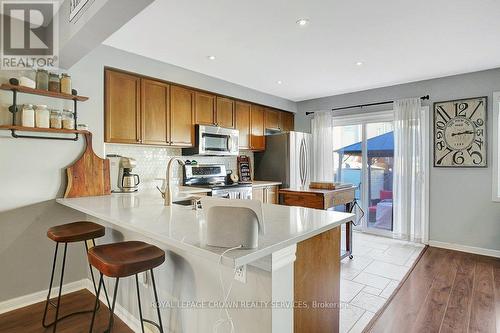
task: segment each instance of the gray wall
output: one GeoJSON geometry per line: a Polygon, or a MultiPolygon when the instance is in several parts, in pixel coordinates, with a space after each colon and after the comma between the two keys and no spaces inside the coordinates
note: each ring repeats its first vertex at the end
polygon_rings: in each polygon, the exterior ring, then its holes
{"type": "MultiPolygon", "coordinates": [[[[0,196],[0,264],[2,268],[0,276],[0,302],[46,289],[48,285],[54,243],[46,237],[46,231],[50,226],[85,219],[84,215],[55,203],[54,199],[63,195],[65,187],[65,179],[64,168],[74,162],[83,151],[83,142],[44,140],[13,139],[8,131],[0,131],[0,182],[2,189],[0,196]]],[[[291,111],[296,111],[296,103],[221,80],[105,46],[99,46],[69,69],[75,87],[81,95],[90,96],[89,101],[79,104],[79,122],[88,124],[93,134],[94,151],[102,157],[104,152],[103,133],[103,66],[111,66],[152,76],[291,111]]],[[[65,282],[72,282],[86,277],[86,267],[83,252],[83,244],[70,245],[65,282]]],[[[71,103],[65,104],[56,100],[28,95],[20,95],[18,103],[46,104],[52,107],[60,107],[72,108],[71,103]]],[[[12,93],[0,90],[0,124],[10,124],[11,116],[7,109],[12,102],[12,93]]],[[[10,71],[0,71],[0,82],[6,82],[11,77],[17,77],[21,73],[10,71]]]]}
{"type": "MultiPolygon", "coordinates": [[[[304,101],[298,103],[298,113],[296,117],[296,130],[310,131],[310,117],[304,115],[306,111],[328,110],[334,107],[390,100],[417,96],[430,95],[430,100],[423,103],[429,105],[432,111],[432,102],[480,96],[488,96],[488,137],[489,141],[488,168],[476,169],[459,168],[455,169],[447,168],[435,168],[431,166],[430,173],[430,240],[496,250],[500,250],[500,204],[492,201],[492,151],[496,146],[492,141],[492,93],[500,90],[500,69],[490,70],[411,83],[359,92],[304,101]]],[[[346,112],[360,112],[354,109],[346,112]]]]}

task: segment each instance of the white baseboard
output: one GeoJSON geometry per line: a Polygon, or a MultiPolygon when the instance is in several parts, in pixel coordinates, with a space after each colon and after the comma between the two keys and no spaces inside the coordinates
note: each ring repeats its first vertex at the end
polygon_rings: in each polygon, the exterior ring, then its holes
{"type": "MultiPolygon", "coordinates": [[[[17,309],[40,302],[46,300],[48,289],[27,295],[8,300],[6,301],[0,302],[0,314],[8,312],[17,309]]],[[[63,285],[63,290],[62,295],[66,294],[80,290],[86,288],[87,281],[91,282],[87,279],[84,279],[77,281],[66,284],[63,285]]],[[[52,287],[52,297],[56,296],[59,291],[59,287],[52,287]]]]}
{"type": "MultiPolygon", "coordinates": [[[[14,310],[46,300],[48,289],[1,302],[0,303],[0,314],[14,310]]],[[[140,320],[134,316],[127,310],[116,302],[115,309],[115,314],[128,326],[135,332],[141,332],[140,320]]],[[[63,290],[62,295],[68,294],[79,290],[86,289],[90,292],[95,295],[94,287],[91,280],[87,278],[63,285],[63,290]]],[[[59,290],[59,286],[52,288],[51,297],[57,296],[59,290]]],[[[104,293],[101,293],[99,299],[107,306],[106,298],[104,293]]],[[[149,324],[145,324],[145,332],[150,332],[155,332],[148,328],[149,324]]],[[[112,295],[108,294],[112,303],[112,295]]]]}
{"type": "Polygon", "coordinates": [[[458,244],[449,243],[437,241],[429,240],[429,246],[459,251],[464,252],[493,257],[500,258],[500,250],[487,249],[458,244]]]}

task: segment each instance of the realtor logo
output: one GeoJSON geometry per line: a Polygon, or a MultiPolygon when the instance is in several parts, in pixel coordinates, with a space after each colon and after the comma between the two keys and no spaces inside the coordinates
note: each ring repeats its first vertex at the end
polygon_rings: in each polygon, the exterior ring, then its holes
{"type": "Polygon", "coordinates": [[[29,68],[44,67],[55,67],[57,58],[56,52],[57,36],[56,32],[57,28],[55,10],[56,5],[54,1],[1,1],[2,28],[1,37],[1,69],[6,70],[17,70],[29,68]]]}

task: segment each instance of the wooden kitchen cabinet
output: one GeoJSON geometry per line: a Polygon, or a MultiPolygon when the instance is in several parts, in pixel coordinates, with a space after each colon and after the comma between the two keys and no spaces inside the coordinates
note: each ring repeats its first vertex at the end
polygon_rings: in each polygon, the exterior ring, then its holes
{"type": "Polygon", "coordinates": [[[237,101],[235,103],[235,121],[236,129],[239,130],[239,149],[250,149],[250,135],[251,131],[250,122],[251,104],[243,102],[237,101]]]}
{"type": "Polygon", "coordinates": [[[295,130],[294,129],[294,114],[290,112],[286,112],[282,111],[280,113],[280,130],[284,132],[291,131],[295,130]]]}
{"type": "Polygon", "coordinates": [[[169,105],[169,85],[162,82],[146,79],[141,79],[141,123],[142,143],[149,144],[159,144],[164,145],[168,144],[168,129],[169,105]]]}
{"type": "Polygon", "coordinates": [[[120,72],[105,70],[105,142],[122,143],[132,143],[136,144],[141,142],[141,114],[140,110],[141,106],[140,100],[141,88],[141,79],[135,76],[120,72]]]}
{"type": "Polygon", "coordinates": [[[194,145],[194,100],[193,91],[183,87],[172,85],[170,89],[170,115],[169,130],[170,138],[169,140],[171,145],[184,146],[188,147],[194,145]]]}
{"type": "Polygon", "coordinates": [[[265,128],[267,129],[280,130],[280,112],[276,110],[268,108],[266,108],[265,111],[265,128]]]}
{"type": "Polygon", "coordinates": [[[251,127],[250,140],[250,149],[260,151],[265,149],[265,139],[264,134],[265,130],[264,125],[264,107],[257,105],[251,104],[250,123],[251,127]]]}
{"type": "Polygon", "coordinates": [[[195,119],[195,124],[206,125],[215,125],[216,121],[215,120],[215,104],[216,96],[211,94],[196,91],[194,94],[195,103],[194,101],[195,119]]]}
{"type": "Polygon", "coordinates": [[[233,99],[218,96],[216,99],[216,113],[215,120],[217,125],[221,127],[230,128],[235,128],[235,103],[233,99]]]}

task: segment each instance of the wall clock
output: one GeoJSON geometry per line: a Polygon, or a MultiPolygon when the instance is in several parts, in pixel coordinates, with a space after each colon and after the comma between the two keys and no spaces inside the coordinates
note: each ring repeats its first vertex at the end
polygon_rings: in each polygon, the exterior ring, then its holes
{"type": "Polygon", "coordinates": [[[472,98],[450,101],[438,102],[434,103],[434,167],[487,167],[487,138],[486,131],[487,109],[487,97],[472,98]]]}

